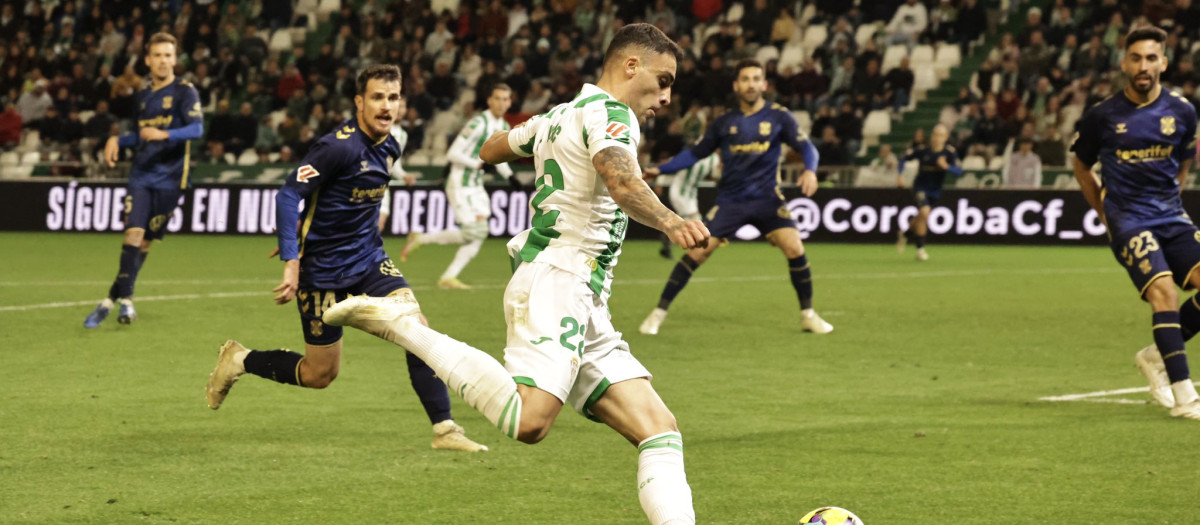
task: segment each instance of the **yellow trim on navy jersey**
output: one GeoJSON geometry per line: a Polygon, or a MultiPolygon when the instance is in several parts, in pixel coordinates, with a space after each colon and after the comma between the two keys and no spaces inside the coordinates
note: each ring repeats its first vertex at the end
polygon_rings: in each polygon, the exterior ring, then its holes
{"type": "Polygon", "coordinates": [[[1160,324],[1156,324],[1152,326],[1152,330],[1156,330],[1162,328],[1181,328],[1181,324],[1177,323],[1162,323],[1160,324]]]}
{"type": "Polygon", "coordinates": [[[185,142],[185,152],[183,160],[183,171],[180,188],[186,190],[189,173],[190,165],[190,148],[191,140],[185,142]]]}
{"type": "MultiPolygon", "coordinates": [[[[313,220],[317,206],[317,202],[319,198],[320,187],[312,193],[310,202],[307,204],[306,215],[301,231],[300,243],[297,259],[303,258],[304,247],[305,241],[313,220]]],[[[282,226],[276,225],[277,228],[282,226]]]]}
{"type": "MultiPolygon", "coordinates": [[[[1158,100],[1165,88],[1164,89],[1161,84],[1158,86],[1159,90],[1158,93],[1151,99],[1146,102],[1141,104],[1137,104],[1136,107],[1138,109],[1148,106],[1158,100]]],[[[1129,98],[1127,94],[1125,98],[1129,98]]],[[[1129,100],[1133,103],[1132,99],[1129,100]]]]}
{"type": "Polygon", "coordinates": [[[1167,276],[1171,276],[1173,272],[1167,271],[1163,272],[1160,272],[1151,277],[1143,287],[1140,291],[1139,295],[1144,298],[1146,290],[1149,288],[1152,283],[1162,277],[1167,276]]]}

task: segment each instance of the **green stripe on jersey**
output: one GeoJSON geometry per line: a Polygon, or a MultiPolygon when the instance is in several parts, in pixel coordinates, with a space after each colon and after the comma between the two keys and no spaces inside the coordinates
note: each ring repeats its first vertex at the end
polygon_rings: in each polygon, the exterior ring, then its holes
{"type": "MultiPolygon", "coordinates": [[[[610,125],[613,123],[619,123],[624,125],[628,128],[632,128],[631,120],[629,116],[629,108],[624,104],[615,100],[607,100],[604,104],[607,111],[607,120],[610,125]]],[[[625,144],[631,144],[629,137],[630,129],[626,129],[621,137],[615,137],[613,139],[625,144]]]]}
{"type": "Polygon", "coordinates": [[[607,94],[600,93],[583,99],[574,105],[575,108],[581,108],[590,103],[595,101],[610,98],[607,94]]]}
{"type": "Polygon", "coordinates": [[[596,267],[591,274],[589,284],[590,288],[597,294],[601,294],[608,270],[612,265],[618,251],[622,244],[628,224],[628,216],[618,208],[610,225],[610,240],[603,251],[596,259],[596,267]]]}

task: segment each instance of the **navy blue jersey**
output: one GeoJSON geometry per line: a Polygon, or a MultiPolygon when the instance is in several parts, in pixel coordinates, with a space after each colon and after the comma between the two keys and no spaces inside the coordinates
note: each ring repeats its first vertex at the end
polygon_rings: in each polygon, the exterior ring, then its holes
{"type": "Polygon", "coordinates": [[[742,202],[760,200],[774,197],[783,199],[779,187],[779,170],[781,154],[781,143],[785,142],[798,152],[815,151],[804,132],[800,130],[794,117],[788,110],[779,104],[770,103],[753,114],[747,115],[737,110],[726,113],[711,123],[700,142],[690,150],[696,159],[705,159],[719,147],[723,168],[715,203],[742,202]]]}
{"type": "Polygon", "coordinates": [[[1116,233],[1170,223],[1191,223],[1182,205],[1178,180],[1180,164],[1194,155],[1197,118],[1195,108],[1182,96],[1169,92],[1164,87],[1158,97],[1146,104],[1138,105],[1121,92],[1089,108],[1078,121],[1076,138],[1071,148],[1080,161],[1089,166],[1099,161],[1101,166],[1101,194],[1109,230],[1116,233]]]}
{"type": "Polygon", "coordinates": [[[301,259],[301,285],[330,289],[346,287],[364,273],[387,259],[378,227],[380,204],[387,190],[390,166],[400,157],[400,146],[390,133],[379,140],[373,140],[357,127],[357,119],[350,119],[318,141],[288,178],[277,196],[277,231],[281,260],[301,259]],[[298,240],[295,228],[296,208],[299,198],[304,200],[298,240]]]}
{"type": "MultiPolygon", "coordinates": [[[[182,189],[187,187],[190,158],[190,141],[181,139],[170,139],[161,141],[150,141],[138,140],[134,153],[129,182],[130,186],[158,189],[182,189]]],[[[178,129],[198,122],[204,122],[197,90],[189,83],[177,79],[169,84],[158,89],[148,88],[137,93],[136,100],[138,109],[137,118],[138,129],[150,127],[166,130],[178,129]]]]}
{"type": "Polygon", "coordinates": [[[919,163],[918,173],[913,182],[913,189],[918,190],[937,193],[941,191],[947,174],[952,170],[948,169],[957,165],[959,159],[955,150],[952,146],[946,145],[942,150],[934,152],[931,148],[923,146],[913,150],[904,157],[905,162],[915,160],[919,163]],[[938,160],[942,158],[946,161],[948,168],[944,169],[939,166],[938,160]]]}

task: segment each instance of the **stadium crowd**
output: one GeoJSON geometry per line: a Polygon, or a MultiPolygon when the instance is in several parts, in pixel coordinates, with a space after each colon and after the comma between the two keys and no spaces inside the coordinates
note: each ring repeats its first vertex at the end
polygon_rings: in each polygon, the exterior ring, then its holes
{"type": "MultiPolygon", "coordinates": [[[[658,161],[691,144],[731,101],[732,65],[752,57],[767,64],[768,98],[811,116],[811,133],[827,166],[853,164],[862,147],[864,117],[873,110],[887,110],[898,118],[913,96],[914,73],[906,59],[884,71],[882,51],[891,45],[959,45],[966,52],[996,20],[1002,2],[990,0],[885,0],[859,3],[840,0],[754,0],[726,5],[720,0],[657,0],[650,5],[634,0],[488,0],[389,2],[382,0],[347,0],[185,1],[88,1],[4,2],[0,10],[0,97],[0,147],[16,148],[31,129],[38,132],[40,150],[65,160],[91,160],[107,135],[132,126],[134,98],[147,72],[142,57],[146,35],[162,30],[180,39],[178,75],[198,88],[208,121],[199,161],[230,162],[245,158],[287,162],[300,158],[317,138],[351,114],[356,70],[376,62],[402,65],[408,111],[401,123],[410,136],[406,154],[424,150],[436,159],[467,117],[484,106],[485,90],[498,81],[513,86],[515,99],[508,118],[514,123],[574,96],[584,82],[594,81],[607,43],[624,22],[644,21],[656,24],[685,47],[669,114],[644,126],[649,161],[658,161]],[[820,41],[804,38],[807,28],[820,26],[826,34],[820,41]]],[[[952,129],[952,143],[965,152],[989,159],[1026,140],[1045,165],[1064,165],[1072,126],[1085,106],[1122,88],[1115,68],[1122,55],[1121,37],[1136,17],[1170,28],[1168,84],[1193,98],[1198,79],[1191,46],[1200,30],[1200,9],[1190,1],[1056,0],[1047,15],[1033,6],[1019,35],[1006,33],[940,120],[952,129]]]]}

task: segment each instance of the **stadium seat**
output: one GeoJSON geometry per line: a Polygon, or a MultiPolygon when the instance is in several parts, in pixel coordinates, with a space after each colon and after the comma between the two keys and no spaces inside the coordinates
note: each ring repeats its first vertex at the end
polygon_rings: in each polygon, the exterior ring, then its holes
{"type": "Polygon", "coordinates": [[[433,155],[430,159],[430,165],[441,166],[447,164],[447,160],[444,154],[440,153],[433,155]]]}
{"type": "Polygon", "coordinates": [[[79,114],[80,121],[85,124],[94,116],[95,112],[90,110],[86,110],[84,111],[80,111],[79,114]]]}
{"type": "Polygon", "coordinates": [[[918,94],[922,95],[929,90],[937,88],[939,83],[936,73],[932,67],[925,66],[923,67],[914,67],[914,83],[913,87],[914,95],[918,94]]]}
{"type": "Polygon", "coordinates": [[[279,153],[275,152],[269,152],[268,155],[267,159],[268,163],[276,163],[279,161],[280,155],[279,153]]]}
{"type": "Polygon", "coordinates": [[[40,135],[38,131],[34,130],[30,130],[23,133],[21,138],[21,142],[17,149],[22,152],[27,151],[33,151],[38,149],[40,145],[40,135]]]}
{"type": "Polygon", "coordinates": [[[860,49],[865,45],[867,41],[873,39],[879,28],[875,23],[866,23],[859,26],[855,34],[855,41],[860,49]]]}
{"type": "Polygon", "coordinates": [[[269,50],[273,52],[288,52],[292,50],[293,46],[292,34],[290,29],[279,29],[274,32],[269,41],[269,50]]]}
{"type": "Polygon", "coordinates": [[[993,157],[989,163],[987,169],[992,170],[999,170],[1004,168],[1005,162],[1005,158],[1002,156],[996,155],[998,156],[993,157]]]}
{"type": "MultiPolygon", "coordinates": [[[[868,139],[875,143],[878,137],[890,133],[891,129],[891,120],[889,112],[885,110],[877,110],[869,112],[864,122],[863,129],[864,139],[868,139]]],[[[863,141],[865,146],[866,140],[863,141]]]]}
{"type": "Polygon", "coordinates": [[[270,123],[270,127],[278,129],[278,126],[285,120],[286,116],[286,109],[281,109],[271,112],[269,115],[270,123]]]}
{"type": "Polygon", "coordinates": [[[795,72],[799,72],[804,59],[806,56],[804,48],[800,45],[794,45],[790,43],[784,47],[777,63],[777,71],[783,71],[789,67],[795,72]]]}
{"type": "Polygon", "coordinates": [[[296,16],[312,15],[316,13],[319,5],[319,0],[298,0],[295,5],[294,11],[296,16]]]}
{"type": "Polygon", "coordinates": [[[339,11],[340,7],[340,0],[319,0],[316,11],[318,17],[324,19],[333,13],[339,11]]]}
{"type": "Polygon", "coordinates": [[[983,170],[987,168],[987,163],[983,157],[976,155],[968,155],[963,159],[962,168],[966,170],[983,170]]]}
{"type": "Polygon", "coordinates": [[[823,25],[811,25],[805,28],[803,42],[804,48],[810,50],[814,50],[820,47],[825,41],[827,37],[827,28],[823,25]]]}
{"type": "Polygon", "coordinates": [[[429,165],[429,157],[424,151],[416,151],[406,159],[405,166],[425,166],[429,165]]]}
{"type": "Polygon", "coordinates": [[[950,69],[961,64],[961,53],[958,45],[947,44],[939,46],[937,50],[934,63],[933,65],[938,74],[939,78],[944,78],[948,77],[950,69]]]}
{"type": "Polygon", "coordinates": [[[232,152],[226,152],[222,158],[226,164],[230,164],[231,165],[236,164],[236,158],[232,152]]]}
{"type": "Polygon", "coordinates": [[[293,45],[300,45],[306,42],[306,37],[309,31],[308,28],[300,27],[289,28],[293,45]]]}
{"type": "Polygon", "coordinates": [[[50,151],[47,155],[47,162],[56,162],[60,160],[61,156],[61,151],[50,151]]]}
{"type": "Polygon", "coordinates": [[[793,115],[796,119],[800,130],[811,135],[810,131],[812,123],[810,114],[806,111],[802,110],[793,111],[793,115]]]}
{"type": "Polygon", "coordinates": [[[778,59],[780,56],[780,51],[775,46],[769,45],[758,48],[756,55],[756,59],[761,63],[765,64],[769,61],[778,59]]]}
{"type": "Polygon", "coordinates": [[[807,26],[809,21],[816,15],[816,9],[815,2],[806,2],[800,14],[798,22],[798,26],[807,26]]]}
{"type": "Polygon", "coordinates": [[[928,45],[919,45],[914,47],[909,55],[911,69],[918,70],[921,66],[926,66],[934,62],[934,51],[932,46],[928,45]]]}
{"type": "Polygon", "coordinates": [[[252,166],[256,165],[260,162],[260,158],[253,149],[245,149],[237,159],[237,165],[242,166],[252,166]]]}
{"type": "Polygon", "coordinates": [[[736,23],[740,21],[744,15],[744,7],[741,2],[733,2],[725,13],[725,21],[736,23]]]}
{"type": "Polygon", "coordinates": [[[978,178],[975,174],[971,173],[967,173],[960,178],[956,181],[955,186],[959,188],[975,188],[979,186],[978,178]]]}
{"type": "Polygon", "coordinates": [[[899,65],[902,58],[906,57],[908,53],[907,47],[903,45],[892,45],[885,50],[880,68],[881,74],[884,74],[899,65]]]}
{"type": "Polygon", "coordinates": [[[20,156],[21,155],[14,151],[7,151],[0,153],[0,170],[6,170],[18,166],[21,160],[20,156]]]}

